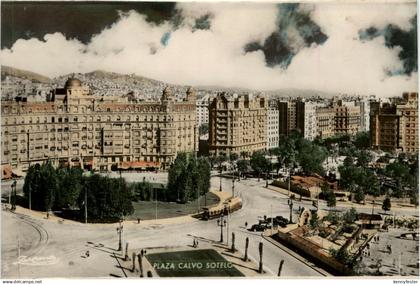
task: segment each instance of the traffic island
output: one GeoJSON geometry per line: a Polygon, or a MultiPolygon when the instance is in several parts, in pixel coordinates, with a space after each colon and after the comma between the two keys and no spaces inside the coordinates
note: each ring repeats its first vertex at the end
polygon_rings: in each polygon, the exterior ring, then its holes
{"type": "Polygon", "coordinates": [[[213,249],[202,249],[198,250],[192,250],[158,253],[154,253],[146,255],[146,258],[156,273],[161,277],[236,277],[245,276],[233,264],[213,249]]]}

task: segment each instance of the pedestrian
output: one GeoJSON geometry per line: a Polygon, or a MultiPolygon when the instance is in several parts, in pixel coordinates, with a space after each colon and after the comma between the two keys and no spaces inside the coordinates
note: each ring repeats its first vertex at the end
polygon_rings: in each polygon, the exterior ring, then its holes
{"type": "Polygon", "coordinates": [[[245,224],[245,228],[247,228],[248,224],[246,220],[245,224]]]}
{"type": "Polygon", "coordinates": [[[140,218],[137,218],[138,224],[140,224],[140,218]]]}
{"type": "Polygon", "coordinates": [[[47,212],[46,218],[49,219],[49,212],[47,212]]]}

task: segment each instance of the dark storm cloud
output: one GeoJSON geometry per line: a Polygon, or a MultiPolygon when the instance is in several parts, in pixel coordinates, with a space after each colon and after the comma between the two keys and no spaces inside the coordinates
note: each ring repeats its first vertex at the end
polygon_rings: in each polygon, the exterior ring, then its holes
{"type": "Polygon", "coordinates": [[[134,10],[141,14],[146,15],[147,21],[159,24],[166,20],[171,20],[175,14],[175,2],[69,2],[7,2],[1,1],[1,34],[2,48],[10,48],[18,39],[43,38],[45,34],[50,33],[61,32],[68,38],[75,38],[84,43],[88,43],[93,35],[99,33],[105,28],[116,22],[119,18],[119,11],[125,12],[134,10]]]}
{"type": "Polygon", "coordinates": [[[245,52],[251,52],[259,50],[262,50],[264,54],[267,66],[273,67],[278,65],[279,66],[285,68],[290,64],[293,58],[300,49],[310,46],[313,44],[323,44],[328,38],[328,36],[322,32],[320,27],[311,19],[309,11],[305,11],[301,9],[299,4],[290,3],[288,4],[279,4],[277,22],[278,29],[265,39],[264,43],[255,42],[251,42],[244,47],[245,52]],[[295,36],[290,35],[290,33],[297,33],[301,39],[297,41],[295,36]]]}
{"type": "Polygon", "coordinates": [[[383,36],[385,40],[385,45],[389,48],[400,47],[401,49],[398,55],[400,60],[403,62],[403,70],[387,70],[387,75],[397,75],[404,74],[409,75],[413,72],[417,72],[418,68],[417,61],[417,15],[410,20],[411,28],[407,31],[406,31],[395,25],[391,24],[388,25],[384,28],[380,29],[373,26],[363,30],[359,30],[359,37],[361,41],[370,40],[380,36],[383,36]]]}

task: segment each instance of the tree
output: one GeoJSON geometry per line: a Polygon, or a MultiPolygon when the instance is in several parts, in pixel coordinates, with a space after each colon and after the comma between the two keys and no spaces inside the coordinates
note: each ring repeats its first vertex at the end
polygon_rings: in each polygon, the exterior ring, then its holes
{"type": "Polygon", "coordinates": [[[203,157],[197,159],[193,156],[184,153],[180,153],[171,166],[168,173],[168,183],[166,193],[166,199],[170,201],[187,202],[195,199],[201,195],[205,194],[209,191],[210,185],[210,165],[207,159],[203,157]]]}
{"type": "Polygon", "coordinates": [[[133,183],[132,185],[133,189],[132,187],[133,196],[138,200],[147,201],[151,201],[152,199],[152,190],[153,190],[152,186],[149,182],[145,181],[142,182],[133,183]]]}
{"type": "Polygon", "coordinates": [[[350,210],[346,211],[343,215],[343,220],[345,224],[353,224],[357,219],[357,212],[355,208],[353,206],[350,210]]]}
{"type": "Polygon", "coordinates": [[[54,205],[55,197],[58,186],[57,185],[57,176],[52,164],[48,161],[42,165],[37,164],[29,168],[28,171],[23,188],[25,197],[29,200],[29,191],[31,195],[31,200],[32,208],[38,210],[46,211],[51,210],[54,205]]]}
{"type": "Polygon", "coordinates": [[[339,249],[330,248],[329,251],[330,255],[332,256],[341,263],[345,265],[350,265],[352,260],[352,258],[344,247],[343,247],[339,249]]]}
{"type": "Polygon", "coordinates": [[[317,145],[305,139],[302,139],[300,145],[297,160],[299,164],[302,168],[303,172],[308,175],[315,174],[323,174],[324,172],[323,163],[327,157],[328,153],[325,147],[317,145]]]}
{"type": "Polygon", "coordinates": [[[260,176],[262,172],[266,172],[269,163],[270,163],[265,157],[263,153],[258,151],[259,152],[254,152],[251,158],[250,163],[251,166],[254,171],[258,176],[258,181],[260,181],[260,176]]]}
{"type": "Polygon", "coordinates": [[[237,161],[239,157],[238,154],[233,152],[233,154],[232,152],[229,156],[229,160],[232,162],[236,161],[236,159],[237,161]]]}
{"type": "Polygon", "coordinates": [[[200,125],[199,128],[199,134],[200,136],[206,134],[208,134],[209,130],[209,126],[208,124],[204,124],[204,123],[200,125]]]}
{"type": "Polygon", "coordinates": [[[384,200],[382,205],[382,209],[385,211],[389,211],[391,208],[391,202],[389,197],[387,196],[384,200]]]}
{"type": "Polygon", "coordinates": [[[280,136],[279,143],[279,147],[275,149],[274,148],[274,152],[277,157],[279,167],[283,166],[287,167],[290,173],[290,169],[295,167],[297,162],[296,158],[298,153],[296,147],[296,138],[294,137],[290,137],[280,136]]]}
{"type": "Polygon", "coordinates": [[[370,137],[369,132],[358,132],[355,137],[355,139],[354,143],[357,148],[369,148],[370,146],[370,137]]]}
{"type": "Polygon", "coordinates": [[[241,159],[243,160],[238,160],[236,164],[237,166],[237,168],[239,172],[239,176],[241,176],[241,173],[244,173],[248,171],[250,164],[251,163],[247,160],[241,159]]]}
{"type": "Polygon", "coordinates": [[[211,176],[210,165],[208,161],[205,157],[199,157],[197,161],[197,171],[199,182],[200,180],[199,187],[199,191],[202,196],[208,192],[209,192],[210,186],[210,180],[211,176]]]}
{"type": "Polygon", "coordinates": [[[174,162],[170,167],[168,172],[167,195],[170,200],[175,200],[178,202],[186,200],[185,195],[186,184],[188,175],[187,176],[188,157],[186,153],[179,153],[176,158],[174,162]]]}
{"type": "Polygon", "coordinates": [[[327,206],[330,207],[335,207],[336,205],[336,197],[334,192],[330,187],[327,181],[324,181],[322,185],[321,186],[321,191],[324,198],[327,202],[327,206]]]}
{"type": "Polygon", "coordinates": [[[362,189],[358,186],[357,186],[355,191],[354,192],[354,198],[357,203],[361,203],[365,199],[365,195],[362,189]]]}
{"type": "Polygon", "coordinates": [[[310,222],[310,226],[313,230],[314,229],[318,228],[319,224],[319,218],[317,212],[313,212],[310,219],[309,224],[310,222]]]}
{"type": "Polygon", "coordinates": [[[71,209],[77,207],[77,200],[83,188],[83,170],[79,168],[64,167],[56,170],[58,179],[58,185],[55,196],[55,202],[54,207],[58,209],[68,208],[71,209]]]}
{"type": "Polygon", "coordinates": [[[416,206],[417,209],[418,205],[418,192],[413,192],[410,196],[410,204],[412,204],[416,206]]]}
{"type": "Polygon", "coordinates": [[[127,215],[131,215],[134,211],[131,201],[132,199],[131,190],[122,178],[110,178],[101,176],[96,174],[84,178],[83,190],[79,196],[78,201],[80,212],[80,216],[84,216],[85,204],[85,195],[87,198],[87,208],[88,218],[91,220],[99,220],[104,221],[111,220],[113,221],[127,215]]]}
{"type": "Polygon", "coordinates": [[[369,151],[363,150],[357,152],[357,162],[358,166],[366,168],[370,165],[369,164],[372,160],[372,155],[369,151]]]}

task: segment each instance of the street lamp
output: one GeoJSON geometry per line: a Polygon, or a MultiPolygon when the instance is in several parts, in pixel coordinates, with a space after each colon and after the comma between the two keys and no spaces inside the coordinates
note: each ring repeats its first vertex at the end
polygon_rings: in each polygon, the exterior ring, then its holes
{"type": "Polygon", "coordinates": [[[224,214],[222,213],[219,220],[217,220],[217,224],[220,228],[220,242],[223,243],[223,227],[227,226],[226,225],[226,220],[224,218],[224,214]]]}
{"type": "Polygon", "coordinates": [[[31,191],[32,191],[31,187],[31,183],[30,181],[28,185],[29,193],[29,208],[31,211],[31,191]]]}
{"type": "Polygon", "coordinates": [[[232,197],[234,197],[235,182],[234,178],[233,177],[232,182],[232,197]]]}
{"type": "Polygon", "coordinates": [[[293,203],[292,199],[288,199],[288,203],[290,211],[289,223],[291,224],[292,222],[292,215],[293,207],[293,203]]]}
{"type": "Polygon", "coordinates": [[[122,251],[122,235],[123,229],[122,220],[123,222],[122,217],[119,221],[119,225],[116,229],[117,233],[119,237],[119,242],[118,251],[122,251]]]}
{"type": "Polygon", "coordinates": [[[18,181],[14,180],[11,186],[12,190],[13,198],[12,206],[11,210],[13,211],[16,210],[16,186],[17,182],[18,181]]]}
{"type": "Polygon", "coordinates": [[[222,169],[220,166],[219,170],[220,184],[219,190],[221,193],[222,189],[222,169]]]}

